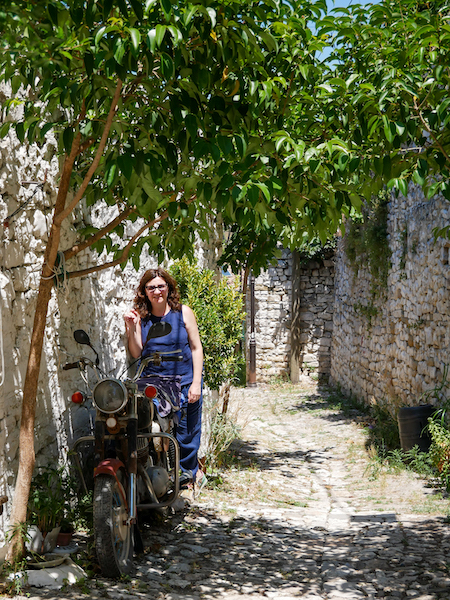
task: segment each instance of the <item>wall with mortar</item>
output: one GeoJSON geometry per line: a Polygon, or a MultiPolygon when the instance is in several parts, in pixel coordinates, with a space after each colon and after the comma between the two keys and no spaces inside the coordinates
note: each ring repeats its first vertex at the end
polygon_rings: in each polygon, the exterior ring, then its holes
{"type": "MultiPolygon", "coordinates": [[[[19,432],[22,402],[22,392],[27,365],[34,313],[45,247],[48,237],[58,186],[59,163],[56,154],[56,141],[49,135],[43,147],[23,145],[11,131],[0,143],[0,428],[0,495],[6,495],[9,500],[0,519],[0,543],[4,539],[14,488],[19,456],[19,432]],[[36,185],[24,182],[45,182],[33,196],[36,185]],[[9,220],[9,226],[1,224],[19,209],[9,220]]],[[[92,344],[100,354],[100,366],[111,376],[121,374],[127,363],[123,314],[132,305],[136,286],[143,272],[158,263],[143,251],[138,274],[130,264],[123,270],[117,267],[78,278],[69,278],[54,288],[48,311],[37,397],[35,437],[36,466],[55,464],[55,457],[66,458],[68,450],[79,436],[91,433],[94,413],[90,405],[75,405],[69,400],[76,389],[84,389],[78,370],[63,371],[62,366],[84,354],[95,359],[93,351],[74,342],[73,331],[82,328],[89,334],[92,344]]],[[[98,227],[115,216],[114,209],[107,207],[96,209],[89,218],[81,206],[64,225],[60,245],[61,250],[71,247],[79,238],[76,230],[90,224],[98,227]]],[[[214,260],[222,245],[213,239],[209,244],[198,245],[199,266],[215,267],[214,260]]],[[[66,271],[75,271],[94,265],[96,258],[85,252],[67,262],[66,271]]],[[[142,224],[137,221],[125,230],[125,237],[131,237],[142,224]]],[[[109,258],[104,254],[96,259],[100,264],[109,258]]],[[[220,221],[216,226],[219,235],[221,226],[220,221]]],[[[0,101],[4,98],[0,88],[0,101]]]]}
{"type": "MultiPolygon", "coordinates": [[[[298,381],[300,371],[313,372],[325,377],[329,376],[331,338],[333,325],[332,318],[334,295],[333,283],[334,265],[332,258],[305,259],[297,254],[283,249],[281,259],[255,279],[255,331],[256,353],[256,382],[265,382],[274,377],[290,377],[293,382],[298,381]]],[[[250,340],[250,289],[247,293],[247,348],[250,340]]]]}
{"type": "Polygon", "coordinates": [[[411,185],[407,199],[401,195],[392,198],[389,204],[388,231],[388,243],[392,252],[391,263],[387,285],[380,298],[372,301],[377,312],[370,320],[360,311],[361,304],[369,305],[371,280],[368,272],[362,268],[356,276],[348,263],[341,242],[337,257],[335,285],[334,329],[332,347],[332,380],[344,390],[370,402],[388,404],[394,411],[397,406],[417,404],[422,393],[433,388],[443,377],[445,366],[449,364],[450,336],[450,315],[449,296],[450,284],[449,241],[441,238],[434,242],[433,229],[450,224],[450,204],[439,195],[428,202],[417,187],[411,185]]]}
{"type": "MultiPolygon", "coordinates": [[[[0,519],[0,542],[3,537],[11,504],[18,464],[19,438],[23,387],[44,250],[48,237],[57,190],[60,167],[56,154],[56,141],[49,135],[43,147],[22,145],[12,131],[0,143],[0,449],[0,494],[10,498],[0,519]],[[26,182],[45,182],[42,189],[26,182]],[[9,220],[9,225],[5,226],[4,221],[19,209],[9,220]]],[[[48,312],[37,398],[35,437],[36,465],[54,464],[56,457],[64,457],[75,439],[90,432],[93,414],[91,407],[74,405],[70,401],[71,393],[84,387],[77,370],[63,371],[61,367],[84,353],[95,358],[90,350],[80,346],[73,340],[73,331],[79,328],[86,329],[101,357],[100,366],[111,375],[121,373],[127,362],[123,321],[123,314],[132,303],[137,282],[145,269],[156,265],[155,260],[143,252],[139,274],[130,265],[123,270],[118,267],[79,278],[69,279],[53,290],[48,312]]],[[[67,249],[78,239],[77,230],[88,222],[81,207],[64,225],[60,248],[67,249]]],[[[87,252],[67,262],[66,271],[73,271],[92,266],[91,258],[87,252]]],[[[90,222],[95,226],[101,226],[108,209],[96,211],[90,222]]],[[[204,249],[203,258],[205,262],[213,247],[204,249]]],[[[108,257],[102,256],[98,262],[103,262],[108,257]]],[[[5,98],[1,90],[0,101],[5,98]]]]}

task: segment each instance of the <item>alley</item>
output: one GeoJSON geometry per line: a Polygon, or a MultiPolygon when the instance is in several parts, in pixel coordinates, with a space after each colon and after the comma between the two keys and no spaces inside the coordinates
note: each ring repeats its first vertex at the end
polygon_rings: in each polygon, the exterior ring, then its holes
{"type": "Polygon", "coordinates": [[[261,600],[269,598],[276,600],[323,600],[379,598],[430,600],[450,598],[450,577],[449,572],[450,530],[445,518],[448,512],[448,500],[439,492],[409,472],[390,473],[365,451],[364,417],[356,411],[346,416],[329,402],[332,391],[318,388],[315,382],[307,380],[298,385],[260,386],[254,389],[238,389],[233,392],[230,412],[238,419],[242,429],[240,439],[229,449],[229,466],[220,473],[220,480],[212,481],[187,510],[177,514],[167,523],[154,524],[145,531],[146,554],[138,559],[136,573],[131,579],[114,583],[98,578],[57,593],[31,589],[28,598],[76,598],[84,591],[94,598],[180,600],[261,600]]]}

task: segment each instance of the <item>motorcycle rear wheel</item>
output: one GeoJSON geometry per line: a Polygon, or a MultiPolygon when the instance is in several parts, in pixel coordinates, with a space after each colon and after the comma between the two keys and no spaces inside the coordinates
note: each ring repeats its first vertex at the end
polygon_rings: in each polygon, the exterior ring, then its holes
{"type": "Polygon", "coordinates": [[[133,543],[132,526],[127,523],[128,513],[124,498],[124,491],[122,485],[111,475],[101,474],[95,478],[94,495],[94,536],[97,556],[102,572],[105,577],[117,578],[124,574],[130,573],[133,566],[133,543]]]}

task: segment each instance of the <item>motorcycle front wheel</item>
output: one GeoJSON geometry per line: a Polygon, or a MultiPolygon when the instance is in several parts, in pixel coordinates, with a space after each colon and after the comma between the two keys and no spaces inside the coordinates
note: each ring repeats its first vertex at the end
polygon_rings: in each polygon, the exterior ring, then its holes
{"type": "Polygon", "coordinates": [[[127,524],[128,513],[124,498],[125,494],[122,486],[114,476],[102,474],[95,478],[94,495],[94,534],[97,557],[104,577],[116,578],[131,572],[133,564],[133,543],[132,526],[127,524]]]}

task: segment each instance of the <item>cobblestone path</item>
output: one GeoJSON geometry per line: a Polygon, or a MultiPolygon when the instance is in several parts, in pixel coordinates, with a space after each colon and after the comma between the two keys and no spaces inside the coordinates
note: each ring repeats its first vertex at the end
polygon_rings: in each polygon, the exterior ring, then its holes
{"type": "Polygon", "coordinates": [[[84,590],[93,598],[180,600],[299,600],[415,599],[420,600],[450,599],[450,527],[447,523],[448,500],[413,475],[389,473],[369,462],[364,447],[366,437],[356,418],[344,418],[338,410],[329,408],[326,401],[328,392],[318,390],[313,382],[305,380],[304,385],[235,390],[232,399],[232,410],[238,413],[243,428],[240,442],[233,446],[233,466],[223,472],[221,486],[205,489],[186,511],[174,516],[169,523],[145,531],[146,554],[138,559],[135,575],[127,581],[88,580],[84,589],[71,587],[56,594],[30,589],[28,598],[35,600],[43,598],[80,598],[84,590]]]}

